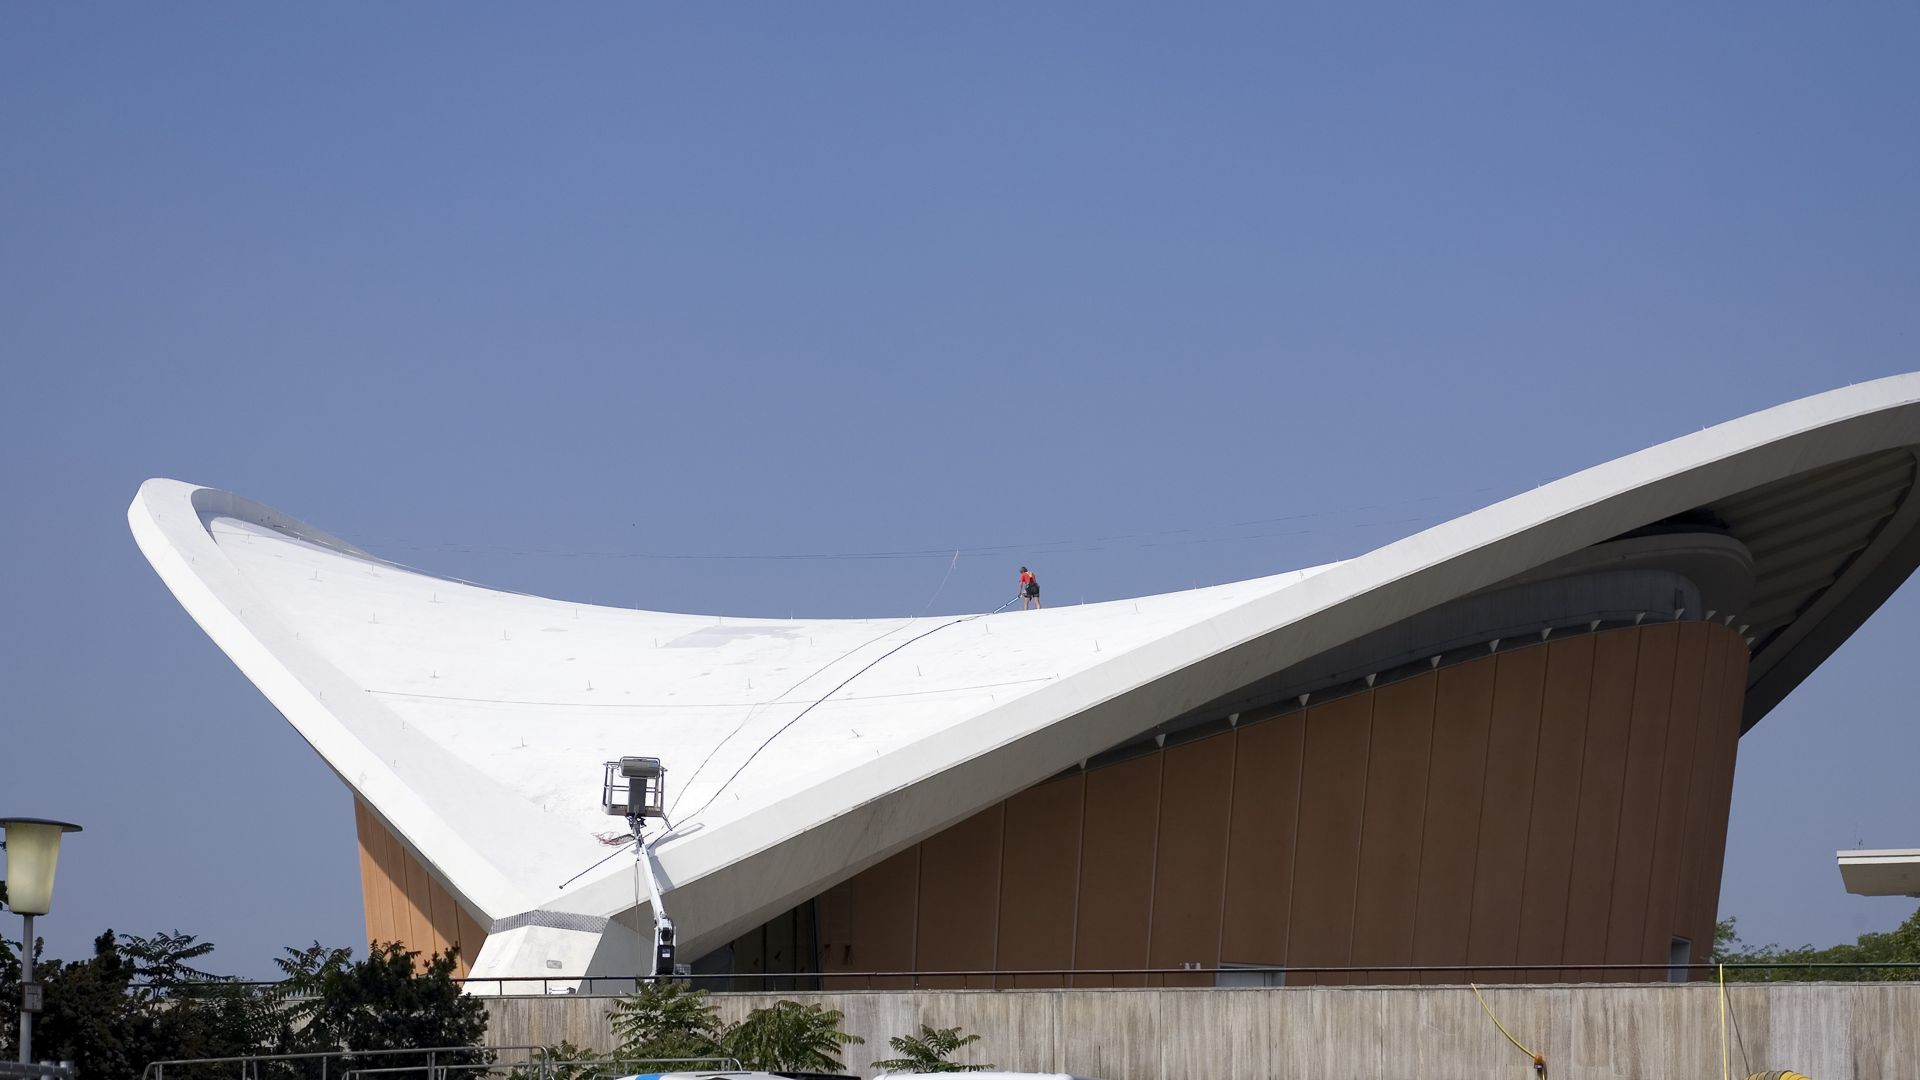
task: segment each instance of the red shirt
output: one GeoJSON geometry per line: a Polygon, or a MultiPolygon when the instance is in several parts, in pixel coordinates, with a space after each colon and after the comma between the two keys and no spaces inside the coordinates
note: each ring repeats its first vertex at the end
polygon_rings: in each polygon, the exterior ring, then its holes
{"type": "Polygon", "coordinates": [[[1019,576],[1019,581],[1022,586],[1032,583],[1034,579],[1034,575],[1030,572],[1023,571],[1019,576]]]}

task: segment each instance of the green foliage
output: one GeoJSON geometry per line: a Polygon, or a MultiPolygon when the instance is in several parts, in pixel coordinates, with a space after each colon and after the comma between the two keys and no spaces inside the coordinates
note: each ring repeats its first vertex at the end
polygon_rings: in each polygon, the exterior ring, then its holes
{"type": "Polygon", "coordinates": [[[738,1059],[744,1068],[768,1071],[839,1072],[845,1067],[839,1055],[844,1045],[864,1043],[864,1039],[841,1031],[843,1013],[813,1004],[804,1005],[784,999],[767,1008],[757,1009],[727,1031],[723,1042],[727,1055],[738,1059]]]}
{"type": "MultiPolygon", "coordinates": [[[[374,942],[365,961],[350,963],[337,951],[317,946],[287,958],[318,995],[308,1012],[305,1038],[328,1047],[367,1052],[440,1047],[475,1047],[470,1053],[439,1055],[438,1064],[477,1063],[487,1059],[478,1048],[487,1028],[483,1002],[463,993],[453,979],[458,950],[434,953],[422,968],[417,965],[419,954],[395,942],[374,942]]],[[[361,1068],[414,1063],[403,1059],[358,1059],[361,1068]]]]}
{"type": "Polygon", "coordinates": [[[715,1008],[707,1001],[707,992],[674,982],[653,982],[643,985],[636,993],[622,997],[607,1014],[618,1045],[617,1056],[625,1060],[651,1060],[681,1058],[710,1058],[724,1054],[721,1044],[724,1033],[715,1008]]]}
{"type": "Polygon", "coordinates": [[[507,1073],[506,1080],[586,1080],[591,1077],[622,1071],[618,1069],[611,1070],[596,1063],[602,1060],[602,1056],[589,1047],[581,1047],[563,1040],[558,1046],[546,1047],[547,1071],[543,1072],[535,1064],[516,1066],[507,1073]]]}
{"type": "Polygon", "coordinates": [[[1800,981],[1920,981],[1920,967],[1883,967],[1871,966],[1904,963],[1920,964],[1920,908],[1892,931],[1861,934],[1855,943],[1819,948],[1807,945],[1789,949],[1774,945],[1747,947],[1739,938],[1733,917],[1715,924],[1714,962],[1727,964],[1764,963],[1782,966],[1763,968],[1727,967],[1727,981],[1758,982],[1800,981]],[[1797,967],[1793,966],[1836,963],[1866,965],[1846,968],[1797,967]]]}
{"type": "MultiPolygon", "coordinates": [[[[467,1053],[439,1055],[442,1063],[485,1060],[478,1046],[485,1029],[484,1006],[452,983],[453,953],[436,955],[416,973],[415,954],[393,944],[373,946],[367,960],[355,964],[348,949],[291,949],[277,962],[288,978],[271,988],[247,985],[209,973],[201,964],[214,947],[178,930],[145,937],[105,932],[95,942],[92,956],[82,961],[37,963],[36,976],[45,986],[45,1008],[35,1024],[35,1057],[73,1060],[86,1076],[136,1078],[151,1061],[336,1050],[381,1051],[417,1047],[457,1046],[477,1048],[467,1053]]],[[[318,1062],[274,1065],[262,1071],[262,1080],[298,1080],[319,1074],[318,1062]]],[[[19,964],[11,950],[0,950],[0,995],[16,1001],[19,964]]],[[[18,1052],[14,1025],[4,1027],[4,1057],[18,1052]]],[[[208,1067],[207,1076],[231,1076],[230,1067],[208,1067]]],[[[195,1070],[175,1070],[168,1075],[195,1080],[195,1070]]],[[[362,1067],[390,1062],[361,1058],[362,1067]]]]}
{"type": "MultiPolygon", "coordinates": [[[[35,1023],[35,1056],[71,1060],[90,1075],[137,1075],[148,1061],[168,1058],[236,1055],[256,1052],[272,1043],[281,1023],[274,1009],[251,989],[207,973],[190,963],[212,952],[212,945],[176,931],[146,938],[107,932],[96,939],[90,959],[66,963],[52,961],[36,966],[36,977],[45,986],[45,1009],[35,1023]]],[[[11,1050],[15,1033],[8,1029],[11,1050]]]]}
{"type": "Polygon", "coordinates": [[[736,1058],[746,1069],[827,1072],[841,1071],[840,1048],[865,1041],[841,1031],[842,1012],[782,1000],[769,1008],[756,1010],[738,1024],[722,1026],[706,991],[671,982],[654,982],[621,999],[608,1013],[618,1045],[617,1056],[625,1062],[679,1058],[736,1058]]]}
{"type": "Polygon", "coordinates": [[[994,1069],[992,1064],[959,1064],[950,1060],[950,1055],[980,1039],[978,1034],[961,1035],[958,1027],[940,1029],[922,1023],[920,1035],[895,1036],[889,1039],[889,1044],[900,1057],[874,1062],[875,1067],[887,1071],[914,1073],[975,1072],[994,1069]]]}

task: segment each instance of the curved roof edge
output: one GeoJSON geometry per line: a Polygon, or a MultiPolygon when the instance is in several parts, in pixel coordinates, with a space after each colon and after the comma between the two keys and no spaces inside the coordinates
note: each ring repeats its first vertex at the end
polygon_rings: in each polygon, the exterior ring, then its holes
{"type": "MultiPolygon", "coordinates": [[[[1767,484],[1860,457],[1920,444],[1920,375],[1902,375],[1824,393],[1744,417],[1602,464],[1415,534],[1209,617],[817,783],[723,827],[682,836],[661,847],[660,864],[680,901],[682,946],[693,955],[956,821],[1173,716],[1365,634],[1633,530],[1767,484]]],[[[213,544],[198,516],[208,507],[277,522],[323,545],[343,543],[233,495],[157,479],[144,484],[128,515],[141,549],[192,616],[329,762],[460,893],[492,916],[536,907],[611,915],[634,909],[629,875],[616,867],[548,896],[532,896],[492,871],[473,845],[541,842],[511,821],[448,822],[434,814],[403,778],[370,753],[335,710],[355,709],[353,684],[321,662],[271,613],[248,608],[249,589],[213,544]]],[[[1884,601],[1920,560],[1919,506],[1902,506],[1891,523],[1793,625],[1755,656],[1748,723],[1762,717],[1884,601]]]]}

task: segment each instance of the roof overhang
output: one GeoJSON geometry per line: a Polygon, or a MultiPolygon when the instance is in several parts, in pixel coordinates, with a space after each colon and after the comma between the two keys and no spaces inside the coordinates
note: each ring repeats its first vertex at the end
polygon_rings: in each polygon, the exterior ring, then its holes
{"type": "Polygon", "coordinates": [[[1920,849],[1842,850],[1836,853],[1837,862],[1847,893],[1866,896],[1905,896],[1920,897],[1920,849]]]}
{"type": "MultiPolygon", "coordinates": [[[[933,637],[861,677],[900,690],[893,718],[935,717],[868,756],[851,721],[859,704],[841,697],[809,717],[784,775],[748,756],[744,784],[683,821],[657,851],[686,954],[695,955],[940,829],[1145,731],[1373,633],[1666,520],[1775,484],[1920,445],[1920,375],[1906,375],[1829,392],[1731,421],[1572,475],[1327,568],[1187,594],[1001,616],[933,637]],[[1042,662],[1051,675],[987,694],[980,632],[1005,635],[1007,664],[1042,662]],[[928,694],[968,692],[978,708],[912,702],[914,661],[964,668],[974,682],[942,684],[928,694]]],[[[615,863],[560,889],[555,866],[589,862],[593,808],[547,786],[534,790],[434,733],[319,641],[307,600],[267,589],[239,543],[289,544],[288,557],[342,560],[357,569],[336,587],[374,607],[433,585],[480,618],[567,604],[480,590],[399,567],[240,496],[172,481],[148,481],[128,511],[135,539],[180,603],[345,780],[456,894],[490,920],[550,911],[638,922],[631,870],[615,863]],[[216,522],[246,535],[215,538],[216,522]]],[[[1920,563],[1920,507],[1903,496],[1767,639],[1752,658],[1747,723],[1757,721],[1853,631],[1920,563]]],[[[583,787],[602,759],[651,750],[644,716],[608,745],[578,745],[583,787]]],[[[692,617],[574,606],[612,634],[638,635],[692,617]]],[[[808,708],[805,694],[754,705],[740,725],[765,724],[808,708]]],[[[849,635],[847,620],[791,622],[787,635],[849,635]]],[[[678,721],[691,755],[668,765],[685,777],[708,728],[678,721]]],[[[555,704],[554,733],[593,705],[573,695],[555,704]]],[[[722,656],[739,645],[720,632],[696,642],[722,656]]],[[[551,664],[528,675],[550,690],[561,669],[551,664]]],[[[779,663],[812,663],[791,641],[779,663]]],[[[935,621],[902,620],[901,638],[935,621]]]]}

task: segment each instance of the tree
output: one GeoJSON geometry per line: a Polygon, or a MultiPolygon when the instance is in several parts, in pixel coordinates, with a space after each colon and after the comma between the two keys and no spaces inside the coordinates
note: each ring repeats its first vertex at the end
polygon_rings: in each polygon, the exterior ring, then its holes
{"type": "Polygon", "coordinates": [[[586,1080],[594,1076],[604,1076],[611,1072],[624,1072],[624,1069],[608,1069],[601,1054],[589,1047],[579,1047],[566,1039],[557,1045],[545,1047],[544,1070],[540,1061],[514,1067],[507,1072],[506,1080],[586,1080]]]}
{"type": "Polygon", "coordinates": [[[1821,948],[1806,945],[1786,950],[1774,944],[1750,949],[1738,938],[1733,917],[1716,924],[1714,961],[1730,965],[1726,972],[1727,981],[1770,982],[1815,979],[1822,981],[1920,981],[1920,967],[1875,966],[1899,964],[1920,964],[1920,908],[1892,931],[1861,934],[1855,943],[1821,948]],[[1860,966],[1836,968],[1797,966],[1838,963],[1860,966]],[[1776,965],[1771,967],[1742,968],[1730,966],[1744,963],[1776,965]]]}
{"type": "Polygon", "coordinates": [[[844,1045],[864,1043],[864,1039],[841,1031],[843,1013],[813,1004],[804,1005],[784,999],[767,1008],[753,1010],[748,1017],[727,1031],[723,1042],[728,1055],[739,1060],[744,1068],[768,1071],[837,1072],[845,1068],[839,1055],[844,1045]]]}
{"type": "Polygon", "coordinates": [[[208,973],[190,963],[210,953],[214,946],[174,930],[145,937],[107,932],[96,938],[91,958],[71,963],[49,962],[38,970],[45,988],[45,1008],[36,1023],[36,1056],[73,1060],[90,1074],[134,1075],[150,1061],[195,1057],[224,1057],[259,1052],[270,1039],[278,1020],[272,1008],[252,989],[208,973]]]}
{"type": "Polygon", "coordinates": [[[889,1039],[889,1044],[900,1057],[875,1062],[874,1066],[882,1070],[913,1073],[975,1072],[993,1070],[992,1064],[961,1064],[950,1061],[948,1056],[979,1040],[979,1034],[960,1035],[959,1027],[939,1029],[922,1023],[920,1035],[895,1036],[889,1039]]]}
{"type": "Polygon", "coordinates": [[[715,1008],[707,1001],[707,992],[679,983],[655,981],[642,985],[636,993],[622,997],[608,1013],[614,1037],[618,1040],[617,1056],[629,1062],[683,1058],[712,1059],[726,1054],[721,1045],[724,1033],[715,1008]]]}
{"type": "MultiPolygon", "coordinates": [[[[345,964],[336,952],[320,947],[293,954],[290,962],[304,971],[319,997],[308,1014],[306,1039],[318,1049],[344,1049],[358,1053],[443,1047],[473,1048],[468,1052],[439,1055],[435,1064],[481,1064],[486,1057],[479,1047],[488,1022],[482,1001],[464,993],[453,980],[458,948],[432,954],[423,968],[417,964],[419,954],[396,942],[374,942],[365,961],[345,964]]],[[[359,1060],[361,1066],[421,1064],[417,1059],[377,1058],[359,1060]]]]}

